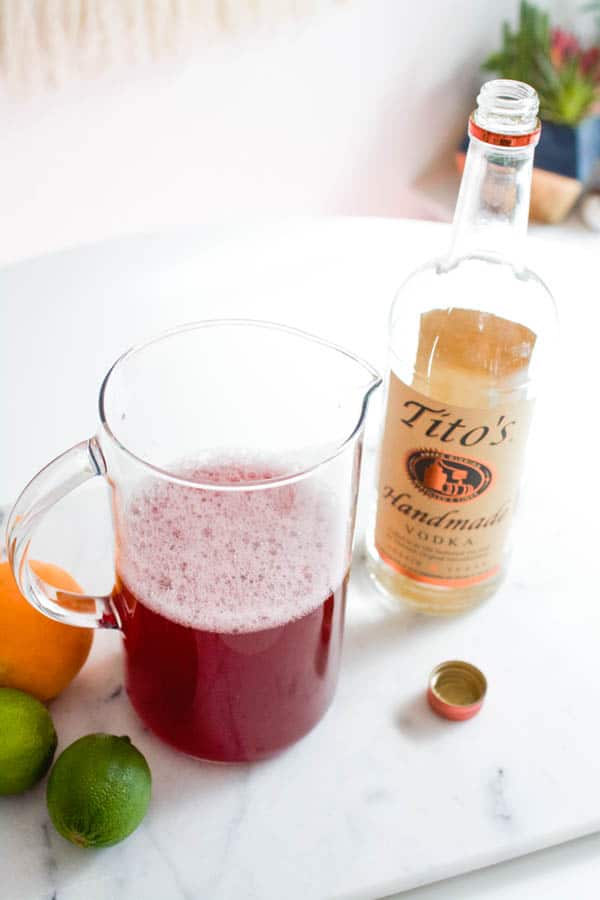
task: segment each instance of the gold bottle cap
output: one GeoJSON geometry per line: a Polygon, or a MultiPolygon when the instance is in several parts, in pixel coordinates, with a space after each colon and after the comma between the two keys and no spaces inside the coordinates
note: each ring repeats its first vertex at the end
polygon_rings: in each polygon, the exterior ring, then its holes
{"type": "Polygon", "coordinates": [[[478,713],[483,703],[487,689],[486,678],[480,670],[470,663],[451,659],[440,664],[431,672],[427,696],[430,706],[439,715],[451,720],[462,721],[470,718],[478,713]]]}

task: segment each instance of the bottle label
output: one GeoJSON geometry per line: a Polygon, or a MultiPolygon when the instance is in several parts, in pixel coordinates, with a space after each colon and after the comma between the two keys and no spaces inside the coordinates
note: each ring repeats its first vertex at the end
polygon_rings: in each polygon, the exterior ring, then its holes
{"type": "Polygon", "coordinates": [[[438,402],[409,388],[391,371],[378,481],[378,503],[374,543],[384,561],[399,572],[421,582],[452,587],[463,587],[486,580],[498,572],[516,501],[523,455],[531,417],[532,401],[524,400],[480,410],[438,402]]]}

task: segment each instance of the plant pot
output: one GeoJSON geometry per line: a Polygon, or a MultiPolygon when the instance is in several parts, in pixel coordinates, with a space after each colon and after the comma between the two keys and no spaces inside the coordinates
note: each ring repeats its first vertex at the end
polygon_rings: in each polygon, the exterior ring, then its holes
{"type": "Polygon", "coordinates": [[[575,179],[583,183],[588,180],[594,167],[600,158],[600,117],[588,117],[576,126],[561,125],[543,120],[541,137],[535,153],[535,167],[541,169],[575,179]]]}
{"type": "MultiPolygon", "coordinates": [[[[584,183],[591,177],[593,169],[600,160],[600,117],[589,117],[575,127],[543,121],[541,137],[535,153],[531,198],[530,216],[532,220],[552,224],[562,221],[573,208],[581,193],[584,183]]],[[[468,141],[466,137],[456,157],[457,167],[462,172],[468,141]]]]}

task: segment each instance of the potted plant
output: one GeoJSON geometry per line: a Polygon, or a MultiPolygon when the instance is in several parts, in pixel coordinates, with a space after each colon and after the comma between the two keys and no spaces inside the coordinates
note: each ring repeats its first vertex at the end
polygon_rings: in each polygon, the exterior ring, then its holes
{"type": "MultiPolygon", "coordinates": [[[[503,25],[501,48],[486,59],[482,68],[500,77],[524,81],[535,87],[540,99],[540,115],[543,124],[540,142],[536,151],[531,216],[544,221],[559,221],[571,209],[600,157],[600,118],[597,114],[600,102],[600,45],[584,47],[574,33],[552,26],[549,14],[526,0],[521,0],[518,27],[514,30],[508,22],[503,25]]],[[[600,0],[595,0],[589,7],[600,11],[600,0]]]]}

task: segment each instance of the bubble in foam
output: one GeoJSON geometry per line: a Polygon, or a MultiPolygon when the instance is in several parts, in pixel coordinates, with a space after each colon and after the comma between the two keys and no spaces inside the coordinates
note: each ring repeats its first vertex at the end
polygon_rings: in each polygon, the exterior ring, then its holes
{"type": "MultiPolygon", "coordinates": [[[[142,603],[167,618],[190,627],[220,632],[247,632],[279,626],[312,612],[341,584],[348,567],[347,526],[340,499],[326,482],[313,477],[292,483],[252,490],[225,491],[188,487],[165,481],[150,480],[125,503],[117,504],[118,572],[123,582],[142,603]]],[[[231,464],[178,469],[185,479],[206,484],[239,484],[276,477],[277,470],[253,463],[248,466],[231,464]]]]}

